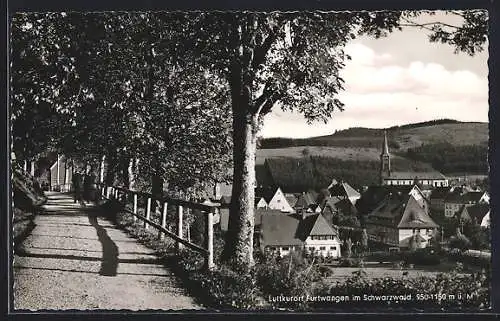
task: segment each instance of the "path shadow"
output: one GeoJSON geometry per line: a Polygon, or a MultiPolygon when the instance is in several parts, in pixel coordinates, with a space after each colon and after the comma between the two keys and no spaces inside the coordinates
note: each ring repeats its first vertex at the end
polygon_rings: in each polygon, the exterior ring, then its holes
{"type": "Polygon", "coordinates": [[[88,216],[89,223],[95,228],[97,233],[98,239],[101,243],[102,247],[102,259],[101,268],[98,274],[105,276],[117,276],[118,261],[118,257],[119,253],[118,248],[114,241],[110,238],[105,228],[99,225],[97,218],[97,214],[94,212],[90,212],[88,216]]]}

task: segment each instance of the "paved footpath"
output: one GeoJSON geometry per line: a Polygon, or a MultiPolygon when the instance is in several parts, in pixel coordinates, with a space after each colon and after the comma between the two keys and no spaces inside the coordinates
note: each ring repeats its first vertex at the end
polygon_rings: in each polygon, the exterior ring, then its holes
{"type": "Polygon", "coordinates": [[[158,310],[202,309],[181,287],[177,278],[159,262],[152,250],[145,247],[116,227],[109,221],[96,215],[96,208],[91,206],[83,207],[74,203],[70,195],[48,192],[48,200],[44,212],[38,215],[35,220],[36,226],[29,237],[24,240],[22,248],[14,257],[14,310],[65,310],[69,309],[84,310],[95,309],[158,310]]]}

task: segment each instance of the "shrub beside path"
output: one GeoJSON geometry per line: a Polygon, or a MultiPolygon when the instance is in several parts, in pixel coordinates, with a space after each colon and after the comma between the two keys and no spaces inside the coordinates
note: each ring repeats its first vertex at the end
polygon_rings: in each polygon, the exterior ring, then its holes
{"type": "Polygon", "coordinates": [[[166,310],[203,309],[193,298],[188,296],[178,280],[169,269],[164,266],[152,250],[140,244],[106,219],[100,216],[96,208],[92,206],[83,207],[73,203],[71,195],[49,192],[44,211],[35,218],[35,228],[16,251],[13,264],[14,288],[14,300],[13,309],[18,310],[90,310],[96,309],[111,310],[166,310]]]}

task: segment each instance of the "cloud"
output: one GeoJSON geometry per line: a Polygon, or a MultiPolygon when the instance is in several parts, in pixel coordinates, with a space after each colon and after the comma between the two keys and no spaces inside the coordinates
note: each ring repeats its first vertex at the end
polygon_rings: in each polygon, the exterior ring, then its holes
{"type": "MultiPolygon", "coordinates": [[[[432,61],[412,61],[402,65],[394,52],[379,52],[361,43],[354,43],[346,46],[346,51],[352,58],[341,73],[345,81],[345,91],[338,96],[346,106],[345,111],[336,113],[328,124],[318,123],[307,125],[304,118],[297,114],[274,112],[266,117],[265,126],[261,132],[264,137],[282,136],[287,137],[304,137],[330,134],[336,130],[360,126],[377,128],[442,118],[450,118],[462,121],[488,121],[488,84],[486,76],[479,76],[464,65],[462,69],[449,70],[442,64],[432,61]]],[[[457,56],[452,55],[447,58],[452,59],[457,56]]]]}

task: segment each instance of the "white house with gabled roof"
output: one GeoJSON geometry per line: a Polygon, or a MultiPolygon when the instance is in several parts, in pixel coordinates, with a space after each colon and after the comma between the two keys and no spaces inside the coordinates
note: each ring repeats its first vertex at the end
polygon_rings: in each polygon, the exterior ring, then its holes
{"type": "Polygon", "coordinates": [[[283,212],[293,213],[295,211],[291,205],[289,204],[285,195],[279,187],[278,187],[271,199],[269,200],[268,204],[268,208],[272,210],[279,210],[283,212]]]}

